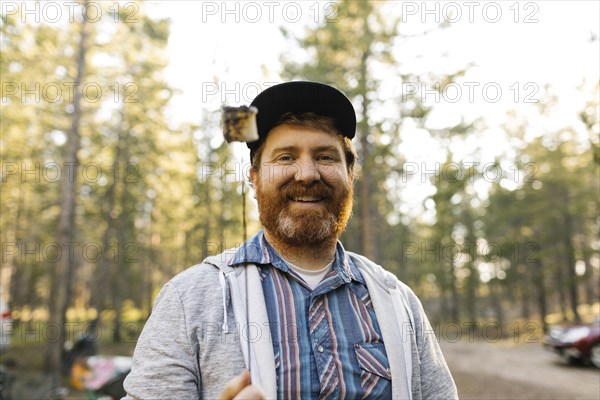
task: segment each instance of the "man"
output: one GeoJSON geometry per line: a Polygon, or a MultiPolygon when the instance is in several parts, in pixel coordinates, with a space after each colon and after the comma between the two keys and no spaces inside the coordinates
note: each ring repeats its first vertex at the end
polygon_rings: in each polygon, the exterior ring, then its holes
{"type": "Polygon", "coordinates": [[[129,398],[268,398],[349,398],[452,399],[457,397],[456,387],[419,301],[411,290],[393,275],[364,257],[346,251],[338,240],[351,214],[356,153],[351,141],[355,134],[356,118],[351,102],[337,89],[315,82],[290,82],[267,88],[250,104],[258,109],[257,124],[260,140],[248,144],[251,151],[250,181],[255,191],[263,229],[240,247],[209,258],[176,276],[162,289],[136,347],[132,372],[124,382],[129,398]]]}

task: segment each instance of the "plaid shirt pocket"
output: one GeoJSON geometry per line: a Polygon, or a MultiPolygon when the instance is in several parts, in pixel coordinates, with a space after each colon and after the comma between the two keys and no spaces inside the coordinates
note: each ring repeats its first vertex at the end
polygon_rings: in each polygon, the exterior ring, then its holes
{"type": "Polygon", "coordinates": [[[379,392],[389,386],[391,382],[391,373],[385,347],[383,342],[364,342],[360,343],[356,343],[354,347],[356,357],[361,370],[361,385],[364,391],[365,398],[379,392]]]}

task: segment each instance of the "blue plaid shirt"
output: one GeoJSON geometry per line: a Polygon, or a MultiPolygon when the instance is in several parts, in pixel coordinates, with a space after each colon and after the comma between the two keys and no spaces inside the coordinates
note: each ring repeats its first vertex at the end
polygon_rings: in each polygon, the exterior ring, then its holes
{"type": "Polygon", "coordinates": [[[375,313],[362,276],[338,241],[332,269],[312,291],[300,276],[294,272],[268,243],[264,237],[265,232],[261,231],[239,248],[231,263],[232,267],[246,262],[255,264],[259,267],[273,341],[277,381],[278,399],[301,398],[328,399],[339,398],[391,398],[391,376],[387,355],[375,313]]]}

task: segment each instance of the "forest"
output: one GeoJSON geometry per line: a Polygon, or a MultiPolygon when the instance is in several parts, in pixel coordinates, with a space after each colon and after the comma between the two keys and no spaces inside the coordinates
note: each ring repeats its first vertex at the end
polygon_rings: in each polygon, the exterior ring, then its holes
{"type": "MultiPolygon", "coordinates": [[[[1,222],[1,297],[10,303],[14,323],[13,343],[49,342],[48,369],[60,365],[61,348],[75,324],[96,321],[103,328],[103,341],[135,341],[160,288],[177,273],[211,255],[242,243],[242,186],[247,184],[248,154],[222,140],[219,108],[199,103],[197,121],[173,121],[167,114],[176,91],[164,77],[171,21],[147,15],[143,2],[83,2],[95,6],[69,23],[23,22],[23,10],[3,10],[1,29],[1,222]]],[[[494,337],[518,335],[523,331],[545,332],[552,323],[581,320],[598,308],[600,272],[598,206],[600,158],[598,81],[580,84],[581,107],[565,127],[543,122],[557,112],[558,97],[547,85],[528,106],[536,121],[518,111],[508,115],[501,127],[507,150],[490,161],[479,157],[486,146],[496,146],[485,139],[491,125],[482,117],[441,127],[431,123],[433,105],[416,90],[422,83],[444,94],[461,82],[471,65],[460,66],[452,73],[410,71],[391,49],[412,37],[403,33],[402,20],[388,17],[377,2],[342,1],[337,3],[340,23],[311,24],[302,34],[281,27],[281,34],[294,50],[280,56],[281,81],[301,79],[331,83],[346,93],[357,109],[357,138],[360,175],[355,187],[354,214],[342,238],[345,248],[365,255],[396,274],[418,294],[434,326],[492,326],[494,337]],[[422,143],[442,150],[442,160],[431,164],[410,158],[401,150],[408,132],[426,132],[429,140],[422,143]],[[382,96],[390,79],[404,83],[405,92],[382,96]],[[416,186],[425,188],[417,204],[406,195],[416,186]]],[[[255,203],[246,185],[248,235],[260,230],[255,203]]],[[[219,75],[207,76],[218,87],[219,75]]],[[[441,23],[435,30],[453,29],[441,23]]]]}

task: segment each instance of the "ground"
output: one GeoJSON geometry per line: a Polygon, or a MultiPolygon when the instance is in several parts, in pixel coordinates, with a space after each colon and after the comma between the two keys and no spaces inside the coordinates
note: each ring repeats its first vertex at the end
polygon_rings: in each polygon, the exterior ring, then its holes
{"type": "MultiPolygon", "coordinates": [[[[464,338],[454,343],[446,341],[440,343],[447,361],[455,379],[461,399],[528,400],[600,400],[600,369],[582,365],[576,366],[568,365],[553,354],[543,349],[541,343],[516,343],[510,339],[497,342],[468,340],[464,338]]],[[[14,348],[2,357],[4,361],[10,358],[17,364],[10,369],[19,377],[14,387],[13,399],[49,399],[48,388],[51,383],[45,376],[38,372],[43,362],[43,347],[29,347],[14,348]]],[[[132,344],[115,346],[102,346],[101,351],[106,354],[131,354],[132,344]]],[[[87,399],[86,394],[71,391],[66,398],[70,400],[87,399]]]]}
{"type": "Polygon", "coordinates": [[[472,399],[551,400],[600,400],[600,370],[591,366],[578,365],[578,366],[569,365],[554,354],[543,349],[541,343],[516,343],[510,340],[495,343],[478,341],[462,340],[454,343],[441,342],[442,349],[457,385],[460,399],[465,400],[472,399]]]}

